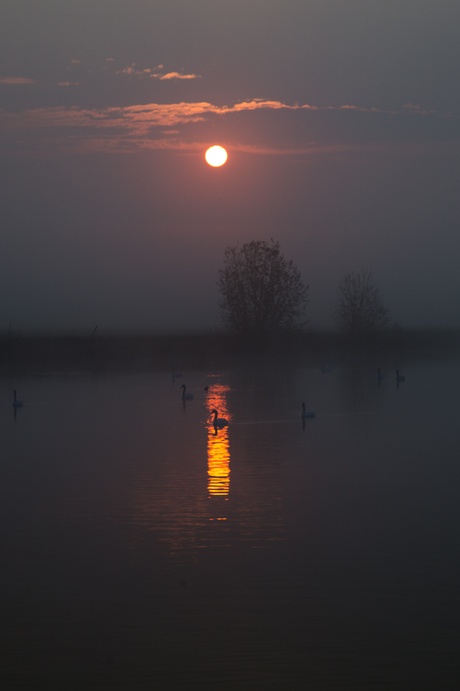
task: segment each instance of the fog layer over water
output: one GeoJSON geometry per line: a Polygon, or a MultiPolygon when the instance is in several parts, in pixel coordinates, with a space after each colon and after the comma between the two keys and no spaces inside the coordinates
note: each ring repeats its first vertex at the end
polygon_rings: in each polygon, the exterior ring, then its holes
{"type": "Polygon", "coordinates": [[[458,671],[460,481],[458,408],[459,362],[399,363],[405,381],[397,384],[395,366],[380,363],[385,378],[379,381],[376,367],[361,363],[323,373],[318,368],[258,367],[209,372],[185,371],[174,380],[169,373],[44,376],[2,380],[0,427],[2,443],[1,486],[4,619],[1,669],[11,688],[30,689],[39,681],[44,688],[87,689],[264,689],[449,688],[458,671]],[[230,426],[215,430],[210,413],[215,407],[230,426]],[[317,413],[314,419],[301,420],[301,402],[317,413]],[[13,414],[13,387],[25,404],[13,414]],[[182,382],[195,399],[184,402],[181,397],[182,382]]]}

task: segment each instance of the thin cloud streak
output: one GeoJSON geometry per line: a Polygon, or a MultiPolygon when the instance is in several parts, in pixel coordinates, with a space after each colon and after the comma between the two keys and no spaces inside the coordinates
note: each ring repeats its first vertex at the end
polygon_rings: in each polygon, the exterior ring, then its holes
{"type": "Polygon", "coordinates": [[[192,74],[181,74],[177,72],[171,72],[162,75],[160,74],[151,74],[151,77],[157,78],[160,80],[169,80],[173,79],[178,80],[185,80],[201,78],[200,75],[192,74]]]}
{"type": "Polygon", "coordinates": [[[33,80],[28,78],[18,77],[0,77],[0,84],[11,85],[28,85],[33,84],[36,82],[33,80]]]}
{"type": "Polygon", "coordinates": [[[154,78],[160,80],[183,80],[198,79],[202,76],[194,74],[183,74],[176,71],[169,72],[165,74],[155,71],[155,69],[162,69],[164,65],[159,65],[158,68],[150,69],[151,68],[137,69],[134,62],[132,65],[121,70],[116,71],[116,75],[124,75],[140,79],[144,77],[154,78]]]}

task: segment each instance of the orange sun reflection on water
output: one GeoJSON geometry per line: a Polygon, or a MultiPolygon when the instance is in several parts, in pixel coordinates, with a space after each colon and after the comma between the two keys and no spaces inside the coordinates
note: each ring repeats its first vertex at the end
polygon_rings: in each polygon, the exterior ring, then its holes
{"type": "Polygon", "coordinates": [[[209,416],[208,429],[208,490],[210,496],[221,496],[228,497],[230,488],[230,452],[228,431],[228,427],[216,430],[212,422],[211,410],[217,409],[219,417],[224,417],[230,422],[232,416],[227,410],[226,394],[229,390],[229,387],[218,384],[210,385],[207,395],[206,402],[209,416]]]}

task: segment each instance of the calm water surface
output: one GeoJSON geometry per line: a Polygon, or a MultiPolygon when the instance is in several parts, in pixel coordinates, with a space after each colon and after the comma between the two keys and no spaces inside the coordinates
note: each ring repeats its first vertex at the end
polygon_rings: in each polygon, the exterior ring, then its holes
{"type": "Polygon", "coordinates": [[[317,369],[262,367],[212,372],[186,372],[174,382],[168,373],[98,376],[76,374],[39,376],[0,382],[2,662],[0,672],[6,689],[116,690],[179,689],[254,690],[457,689],[459,685],[460,469],[460,364],[447,361],[405,364],[406,381],[397,387],[394,367],[381,368],[387,377],[378,384],[376,366],[340,367],[325,375],[317,369]],[[230,422],[228,428],[216,431],[210,421],[213,407],[230,422]],[[14,415],[10,400],[13,387],[26,404],[14,415]],[[301,402],[316,412],[316,419],[300,420],[301,402]],[[180,383],[195,397],[183,404],[180,383]]]}

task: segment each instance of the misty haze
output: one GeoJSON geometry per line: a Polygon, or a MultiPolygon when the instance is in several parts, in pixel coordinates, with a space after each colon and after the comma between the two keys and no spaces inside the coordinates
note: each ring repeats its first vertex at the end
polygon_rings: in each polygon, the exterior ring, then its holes
{"type": "Polygon", "coordinates": [[[111,0],[34,3],[0,0],[0,387],[2,586],[1,686],[8,690],[119,691],[175,690],[259,691],[451,690],[458,688],[460,479],[457,389],[460,384],[460,93],[458,87],[460,4],[445,0],[348,0],[253,0],[213,3],[203,0],[111,0]]]}

